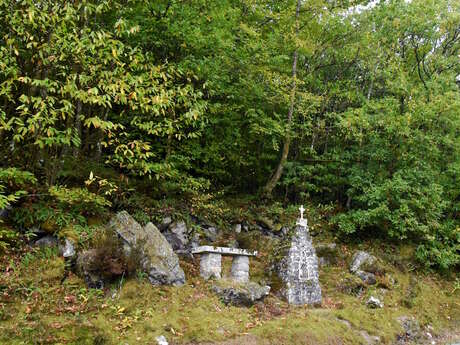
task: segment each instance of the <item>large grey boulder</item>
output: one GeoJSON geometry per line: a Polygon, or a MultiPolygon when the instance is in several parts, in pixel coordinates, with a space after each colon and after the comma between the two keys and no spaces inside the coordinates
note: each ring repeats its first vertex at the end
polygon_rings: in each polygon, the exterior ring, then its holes
{"type": "Polygon", "coordinates": [[[355,273],[360,270],[371,272],[373,267],[377,261],[376,257],[364,251],[357,251],[353,256],[352,261],[350,267],[350,272],[355,273]]]}
{"type": "Polygon", "coordinates": [[[50,235],[47,235],[33,242],[33,246],[42,247],[40,248],[47,247],[57,247],[59,243],[58,239],[54,236],[50,235]]]}
{"type": "Polygon", "coordinates": [[[353,256],[352,261],[350,265],[350,272],[354,273],[354,274],[362,279],[362,281],[369,285],[376,284],[376,277],[374,273],[380,270],[378,260],[376,257],[364,251],[357,251],[353,256]]]}
{"type": "Polygon", "coordinates": [[[167,229],[162,233],[171,246],[174,251],[185,251],[189,243],[188,230],[185,221],[175,222],[170,224],[167,229]]]}
{"type": "Polygon", "coordinates": [[[116,232],[125,244],[125,248],[135,248],[142,253],[141,263],[143,270],[147,273],[149,281],[154,285],[183,285],[185,282],[185,275],[179,264],[179,259],[166,239],[156,227],[152,223],[148,223],[143,229],[126,211],[121,211],[114,216],[109,223],[109,227],[116,232]]]}
{"type": "Polygon", "coordinates": [[[318,261],[315,249],[313,246],[311,238],[308,232],[308,227],[305,222],[304,224],[297,224],[293,236],[284,256],[279,265],[278,269],[279,275],[284,285],[283,294],[286,298],[289,304],[298,305],[317,305],[321,304],[322,298],[321,288],[319,284],[318,261]]]}
{"type": "Polygon", "coordinates": [[[270,290],[270,286],[262,286],[254,282],[249,282],[244,284],[240,284],[220,282],[218,285],[214,285],[212,289],[219,297],[223,303],[238,306],[244,306],[248,307],[259,301],[261,301],[269,294],[270,290]]]}
{"type": "Polygon", "coordinates": [[[76,256],[75,243],[70,239],[66,238],[64,244],[62,252],[62,256],[66,259],[71,259],[75,257],[76,256]]]}

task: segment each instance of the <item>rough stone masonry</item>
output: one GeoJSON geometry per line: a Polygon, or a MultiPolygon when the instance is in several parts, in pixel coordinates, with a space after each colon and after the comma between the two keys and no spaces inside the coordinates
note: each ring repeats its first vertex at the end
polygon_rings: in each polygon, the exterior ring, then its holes
{"type": "Polygon", "coordinates": [[[308,232],[308,226],[306,220],[302,218],[298,221],[288,250],[280,265],[280,276],[285,286],[284,294],[289,304],[298,305],[316,305],[321,304],[322,296],[318,278],[318,259],[310,236],[308,232]]]}

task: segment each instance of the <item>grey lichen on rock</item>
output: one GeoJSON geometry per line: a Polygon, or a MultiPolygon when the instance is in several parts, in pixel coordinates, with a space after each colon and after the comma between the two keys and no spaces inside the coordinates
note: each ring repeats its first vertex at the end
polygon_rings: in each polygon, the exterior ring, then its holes
{"type": "Polygon", "coordinates": [[[182,251],[186,250],[187,246],[189,242],[188,231],[185,221],[179,221],[170,224],[168,228],[163,233],[164,236],[174,250],[177,251],[177,250],[182,251]]]}
{"type": "Polygon", "coordinates": [[[109,224],[109,228],[113,229],[123,240],[127,249],[132,248],[138,248],[142,254],[141,264],[143,270],[147,273],[149,281],[154,285],[183,285],[185,282],[185,275],[179,264],[179,259],[168,242],[158,229],[152,223],[148,223],[144,228],[138,223],[125,211],[121,211],[112,218],[109,224]]]}
{"type": "Polygon", "coordinates": [[[355,273],[360,270],[363,270],[367,271],[368,268],[372,269],[373,266],[377,260],[376,257],[364,251],[357,251],[353,256],[352,261],[350,267],[350,272],[355,273]],[[367,269],[364,269],[364,265],[367,268],[367,269]]]}

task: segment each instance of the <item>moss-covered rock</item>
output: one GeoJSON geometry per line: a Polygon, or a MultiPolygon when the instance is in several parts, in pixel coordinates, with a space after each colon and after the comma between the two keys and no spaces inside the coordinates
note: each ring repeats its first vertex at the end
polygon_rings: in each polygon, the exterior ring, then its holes
{"type": "Polygon", "coordinates": [[[351,274],[345,274],[345,276],[337,282],[337,290],[345,294],[357,296],[360,295],[366,290],[367,286],[362,279],[361,280],[358,276],[351,274]]]}
{"type": "Polygon", "coordinates": [[[185,276],[183,271],[179,264],[179,259],[168,242],[158,229],[152,223],[148,223],[143,229],[126,211],[121,211],[114,216],[109,224],[109,228],[116,232],[124,241],[127,251],[131,251],[135,249],[139,250],[143,255],[141,259],[142,268],[147,274],[150,281],[153,285],[181,285],[185,283],[185,276]]]}
{"type": "Polygon", "coordinates": [[[336,243],[318,243],[320,244],[315,244],[315,249],[321,266],[333,264],[335,264],[338,262],[339,252],[336,243]]]}
{"type": "Polygon", "coordinates": [[[254,282],[250,282],[242,284],[237,284],[233,282],[220,281],[212,287],[213,293],[214,291],[225,304],[229,304],[237,306],[244,306],[248,307],[259,301],[261,301],[269,294],[270,290],[270,286],[262,286],[254,282]]]}

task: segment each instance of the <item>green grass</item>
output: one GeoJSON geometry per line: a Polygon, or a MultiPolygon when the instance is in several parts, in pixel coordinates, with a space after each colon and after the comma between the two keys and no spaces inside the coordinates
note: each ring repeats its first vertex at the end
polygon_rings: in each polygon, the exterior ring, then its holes
{"type": "MultiPolygon", "coordinates": [[[[64,273],[64,261],[54,252],[26,249],[3,256],[0,260],[0,344],[155,344],[155,337],[161,334],[166,336],[171,344],[193,344],[228,340],[234,338],[240,344],[365,344],[360,331],[381,337],[381,344],[391,344],[402,330],[396,318],[403,315],[415,316],[422,326],[432,325],[434,335],[448,329],[460,328],[460,290],[454,291],[455,282],[444,280],[434,275],[423,275],[405,271],[386,261],[387,276],[379,278],[379,283],[375,286],[366,288],[361,295],[351,295],[341,292],[340,281],[348,276],[347,264],[354,249],[345,247],[340,249],[344,256],[337,266],[321,269],[320,278],[324,299],[323,308],[291,307],[274,295],[269,295],[264,304],[246,308],[224,306],[210,290],[211,284],[198,279],[198,262],[181,262],[187,274],[187,284],[182,287],[153,287],[147,281],[134,278],[125,281],[121,286],[116,282],[107,291],[87,290],[81,278],[71,275],[61,284],[61,279],[64,273]],[[370,310],[364,304],[370,294],[380,297],[386,305],[384,309],[370,310]]],[[[267,268],[267,254],[262,250],[261,256],[250,263],[253,276],[262,279],[267,268]]],[[[224,261],[224,268],[228,270],[230,262],[224,261]]],[[[385,256],[383,252],[376,252],[381,257],[385,256]]]]}

